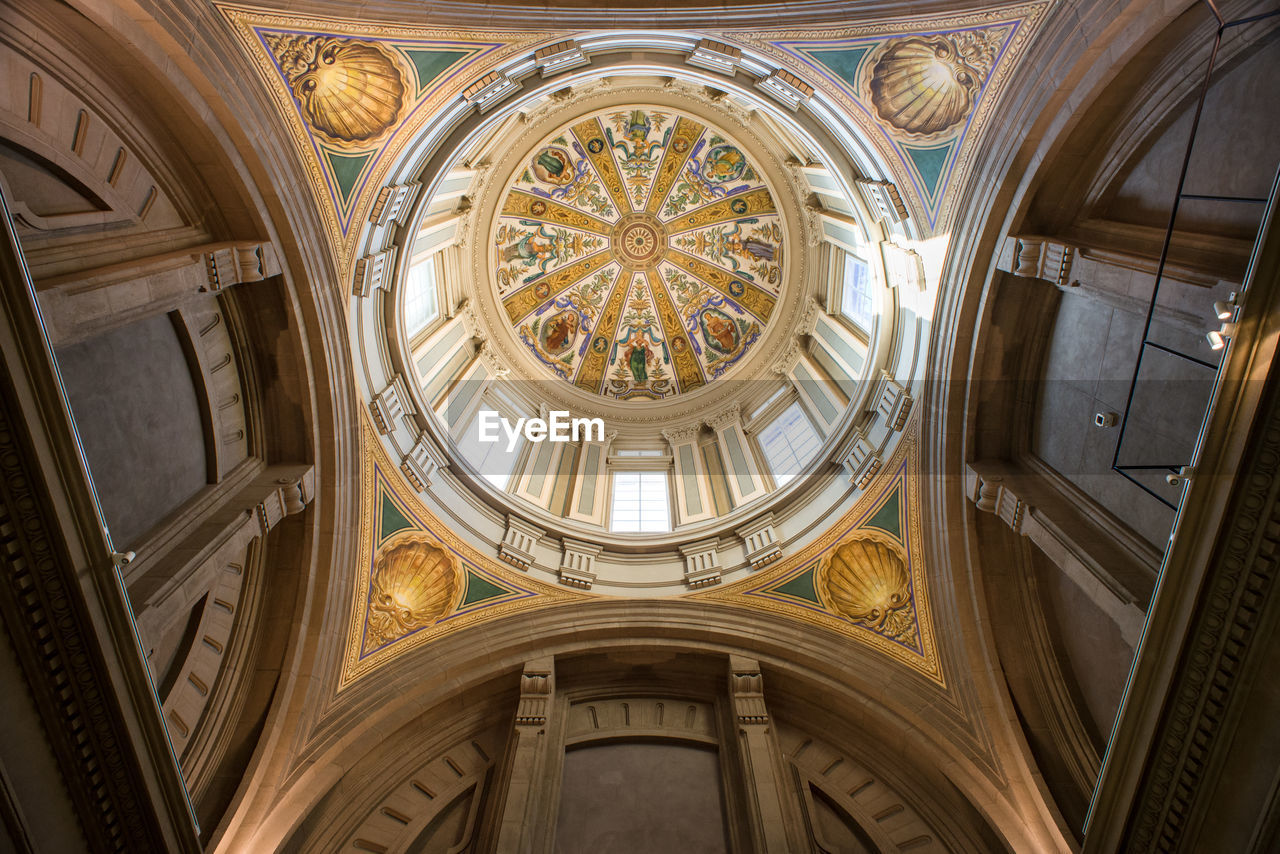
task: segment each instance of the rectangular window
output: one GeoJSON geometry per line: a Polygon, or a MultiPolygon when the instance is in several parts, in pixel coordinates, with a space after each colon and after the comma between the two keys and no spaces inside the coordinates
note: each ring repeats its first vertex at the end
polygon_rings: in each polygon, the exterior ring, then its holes
{"type": "Polygon", "coordinates": [[[663,456],[664,451],[657,449],[622,449],[615,452],[617,456],[624,457],[658,457],[663,456]]]}
{"type": "Polygon", "coordinates": [[[794,403],[759,432],[759,442],[776,484],[780,487],[798,475],[818,450],[821,444],[817,434],[798,403],[794,403]]]}
{"type": "Polygon", "coordinates": [[[612,496],[611,530],[617,532],[666,532],[670,530],[670,520],[667,473],[659,471],[621,471],[613,473],[612,496]]]}
{"type": "Polygon", "coordinates": [[[436,269],[436,258],[432,256],[410,267],[405,282],[405,293],[404,308],[406,332],[411,340],[439,316],[437,294],[436,269]]]}
{"type": "Polygon", "coordinates": [[[506,489],[524,441],[523,437],[518,438],[511,450],[507,452],[508,436],[500,426],[496,431],[497,441],[480,441],[480,415],[478,411],[457,442],[460,454],[482,477],[499,490],[506,489]]]}
{"type": "Polygon", "coordinates": [[[870,269],[867,262],[852,254],[846,254],[844,261],[844,272],[841,291],[841,313],[866,333],[871,329],[873,314],[870,277],[870,269]]]}

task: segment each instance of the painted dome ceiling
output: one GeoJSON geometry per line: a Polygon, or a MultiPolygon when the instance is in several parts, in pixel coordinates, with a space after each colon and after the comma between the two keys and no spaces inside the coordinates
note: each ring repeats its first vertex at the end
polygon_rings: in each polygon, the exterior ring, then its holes
{"type": "Polygon", "coordinates": [[[619,400],[664,398],[701,388],[731,372],[760,338],[774,311],[785,277],[784,229],[771,191],[744,149],[717,127],[671,107],[630,106],[605,108],[575,119],[539,141],[511,174],[491,235],[492,270],[505,314],[519,340],[548,373],[588,392],[619,400]]]}

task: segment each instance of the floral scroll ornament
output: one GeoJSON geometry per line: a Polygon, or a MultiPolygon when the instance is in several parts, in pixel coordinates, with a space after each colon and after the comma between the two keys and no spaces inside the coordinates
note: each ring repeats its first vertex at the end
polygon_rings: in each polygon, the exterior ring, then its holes
{"type": "Polygon", "coordinates": [[[993,30],[976,30],[928,36],[914,36],[890,41],[881,47],[878,59],[871,65],[867,84],[873,104],[880,118],[907,138],[933,139],[946,135],[966,118],[974,107],[983,84],[995,63],[1001,34],[993,30]]]}
{"type": "Polygon", "coordinates": [[[878,537],[869,536],[864,533],[839,545],[823,559],[819,571],[821,593],[828,606],[839,615],[870,630],[895,640],[911,643],[915,635],[914,608],[908,571],[898,550],[878,537]]]}
{"type": "Polygon", "coordinates": [[[381,137],[397,124],[405,108],[405,75],[393,57],[376,44],[329,36],[296,34],[268,34],[265,40],[275,56],[306,121],[313,131],[327,140],[345,147],[361,145],[381,137]]]}
{"type": "Polygon", "coordinates": [[[457,582],[457,571],[452,556],[432,540],[420,534],[405,534],[394,538],[378,552],[372,571],[364,652],[370,652],[420,629],[434,624],[453,607],[457,582]]]}

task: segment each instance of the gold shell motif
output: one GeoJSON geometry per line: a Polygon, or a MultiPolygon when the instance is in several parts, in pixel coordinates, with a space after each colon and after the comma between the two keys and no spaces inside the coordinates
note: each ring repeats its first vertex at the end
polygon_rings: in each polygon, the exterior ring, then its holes
{"type": "Polygon", "coordinates": [[[910,578],[903,559],[897,551],[877,539],[862,538],[844,542],[824,558],[820,571],[820,583],[824,600],[837,613],[872,630],[900,639],[910,638],[914,633],[910,578]]]}
{"type": "Polygon", "coordinates": [[[981,86],[983,57],[973,56],[975,63],[967,61],[975,52],[963,49],[948,36],[908,37],[891,43],[872,68],[869,83],[872,102],[881,118],[897,129],[911,135],[932,136],[948,130],[961,122],[972,109],[981,86]]]}
{"type": "Polygon", "coordinates": [[[277,36],[268,40],[308,123],[317,132],[335,142],[346,145],[365,143],[380,136],[397,124],[405,105],[405,77],[396,61],[378,45],[346,39],[321,36],[277,36]]]}
{"type": "Polygon", "coordinates": [[[365,651],[370,651],[417,630],[433,624],[450,609],[454,601],[457,573],[454,560],[449,553],[429,539],[420,535],[408,535],[383,548],[377,555],[371,578],[365,651]]]}

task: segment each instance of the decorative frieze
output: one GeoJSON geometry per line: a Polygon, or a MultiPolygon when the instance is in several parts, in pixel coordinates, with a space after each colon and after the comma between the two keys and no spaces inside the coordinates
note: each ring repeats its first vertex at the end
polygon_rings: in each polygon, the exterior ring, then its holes
{"type": "Polygon", "coordinates": [[[527,570],[534,560],[534,550],[537,544],[545,534],[545,531],[510,513],[507,517],[507,526],[503,540],[499,546],[499,558],[521,570],[527,570]]]}

